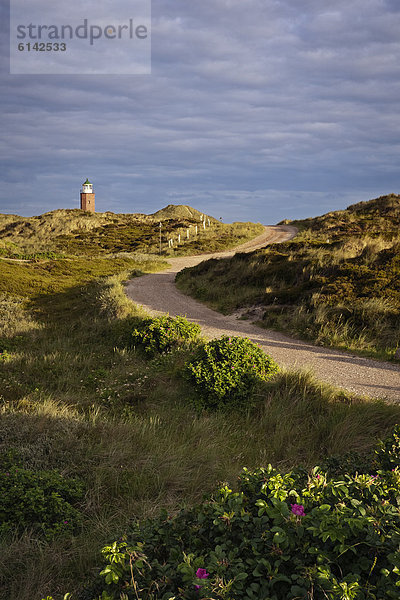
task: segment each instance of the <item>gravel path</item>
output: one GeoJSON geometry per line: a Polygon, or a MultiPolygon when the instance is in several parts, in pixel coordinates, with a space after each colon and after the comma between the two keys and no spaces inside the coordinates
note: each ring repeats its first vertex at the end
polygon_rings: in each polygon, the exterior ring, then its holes
{"type": "Polygon", "coordinates": [[[398,365],[355,356],[351,354],[316,346],[287,336],[276,331],[262,329],[248,321],[239,320],[235,315],[224,316],[178,291],[174,283],[176,273],[186,267],[193,266],[209,258],[232,256],[237,251],[251,251],[271,243],[286,241],[296,235],[296,229],[289,226],[266,227],[263,234],[231,251],[197,256],[173,258],[169,260],[171,267],[161,272],[140,277],[129,281],[126,286],[126,293],[134,302],[142,306],[152,314],[168,313],[173,316],[181,315],[200,324],[204,335],[212,339],[224,335],[248,337],[258,344],[282,366],[292,368],[311,369],[320,379],[358,394],[394,401],[400,401],[400,369],[398,365]]]}

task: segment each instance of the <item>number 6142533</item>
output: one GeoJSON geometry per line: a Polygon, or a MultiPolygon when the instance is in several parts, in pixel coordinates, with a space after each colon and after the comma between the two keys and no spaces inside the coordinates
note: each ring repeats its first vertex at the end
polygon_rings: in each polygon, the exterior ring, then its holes
{"type": "Polygon", "coordinates": [[[18,50],[22,52],[23,51],[49,52],[53,51],[54,52],[60,51],[63,52],[67,50],[66,43],[50,42],[44,43],[46,42],[40,42],[32,43],[29,42],[25,43],[18,43],[18,50]]]}

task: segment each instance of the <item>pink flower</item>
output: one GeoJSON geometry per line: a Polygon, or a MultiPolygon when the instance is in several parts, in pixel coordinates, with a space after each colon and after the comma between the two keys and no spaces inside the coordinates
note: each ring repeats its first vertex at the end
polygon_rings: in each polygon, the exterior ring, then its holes
{"type": "Polygon", "coordinates": [[[209,577],[209,575],[206,570],[207,569],[199,568],[196,572],[196,577],[199,579],[204,579],[209,577]]]}
{"type": "MultiPolygon", "coordinates": [[[[206,570],[207,569],[199,568],[196,572],[196,578],[199,579],[205,579],[209,577],[209,575],[206,570]]],[[[198,590],[202,587],[201,586],[197,584],[194,585],[195,589],[198,590]]]]}
{"type": "Polygon", "coordinates": [[[291,504],[291,509],[292,513],[298,516],[305,516],[304,506],[300,504],[291,504]]]}

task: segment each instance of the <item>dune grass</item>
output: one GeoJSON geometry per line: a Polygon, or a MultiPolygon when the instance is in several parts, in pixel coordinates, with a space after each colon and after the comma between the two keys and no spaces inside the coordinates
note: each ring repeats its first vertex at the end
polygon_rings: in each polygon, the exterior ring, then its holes
{"type": "Polygon", "coordinates": [[[398,232],[400,223],[400,197],[392,195],[353,206],[346,210],[299,222],[293,222],[300,231],[293,241],[268,247],[249,254],[237,254],[232,258],[208,261],[177,274],[177,286],[185,292],[225,313],[255,305],[265,308],[262,324],[323,345],[332,346],[384,359],[392,359],[400,343],[400,237],[398,232]]]}
{"type": "Polygon", "coordinates": [[[169,255],[194,254],[233,247],[251,239],[262,232],[262,225],[252,223],[239,223],[225,224],[196,210],[184,205],[170,205],[153,215],[133,214],[95,213],[85,212],[77,209],[57,210],[38,216],[26,218],[13,215],[0,215],[0,257],[18,259],[48,259],[71,257],[92,257],[123,253],[141,252],[158,254],[160,250],[160,230],[159,225],[161,221],[161,254],[169,255]],[[206,218],[205,229],[200,219],[206,218]],[[169,246],[169,240],[173,240],[173,247],[169,246]]]}
{"type": "Polygon", "coordinates": [[[144,256],[136,257],[99,257],[94,259],[83,257],[76,259],[47,259],[36,262],[16,262],[0,261],[0,293],[5,293],[24,298],[30,298],[60,293],[93,279],[108,276],[123,271],[130,271],[138,275],[144,272],[151,272],[160,268],[166,264],[157,257],[144,256]]]}
{"type": "Polygon", "coordinates": [[[58,600],[66,590],[77,590],[98,571],[99,551],[104,544],[120,537],[133,519],[156,515],[162,506],[173,512],[181,506],[195,504],[219,482],[229,481],[233,486],[241,467],[255,468],[270,462],[284,469],[300,464],[309,466],[328,456],[351,450],[367,451],[399,421],[400,407],[377,401],[365,401],[321,383],[308,373],[281,373],[272,381],[256,389],[256,407],[244,412],[214,413],[195,413],[191,401],[193,390],[180,374],[189,351],[182,349],[150,360],[129,345],[130,331],[145,315],[123,295],[122,283],[130,271],[143,272],[161,267],[153,259],[147,263],[142,259],[118,265],[119,274],[97,280],[95,271],[83,270],[71,280],[62,271],[52,270],[52,288],[45,288],[34,263],[26,266],[30,274],[29,298],[22,300],[13,295],[21,292],[19,279],[7,275],[8,318],[2,322],[1,340],[9,345],[7,354],[0,364],[0,454],[11,449],[17,453],[24,467],[31,469],[58,469],[66,476],[78,477],[85,482],[86,494],[81,509],[84,516],[83,530],[77,536],[46,542],[29,531],[3,536],[0,545],[0,598],[6,600],[38,600],[50,593],[58,600]]]}

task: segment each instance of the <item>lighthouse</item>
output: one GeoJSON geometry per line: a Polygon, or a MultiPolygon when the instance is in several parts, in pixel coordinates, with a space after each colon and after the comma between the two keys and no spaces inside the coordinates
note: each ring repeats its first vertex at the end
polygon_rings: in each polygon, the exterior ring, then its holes
{"type": "Polygon", "coordinates": [[[87,178],[86,180],[82,185],[80,196],[80,206],[81,210],[89,211],[91,212],[95,212],[95,194],[93,190],[93,186],[87,178]]]}

